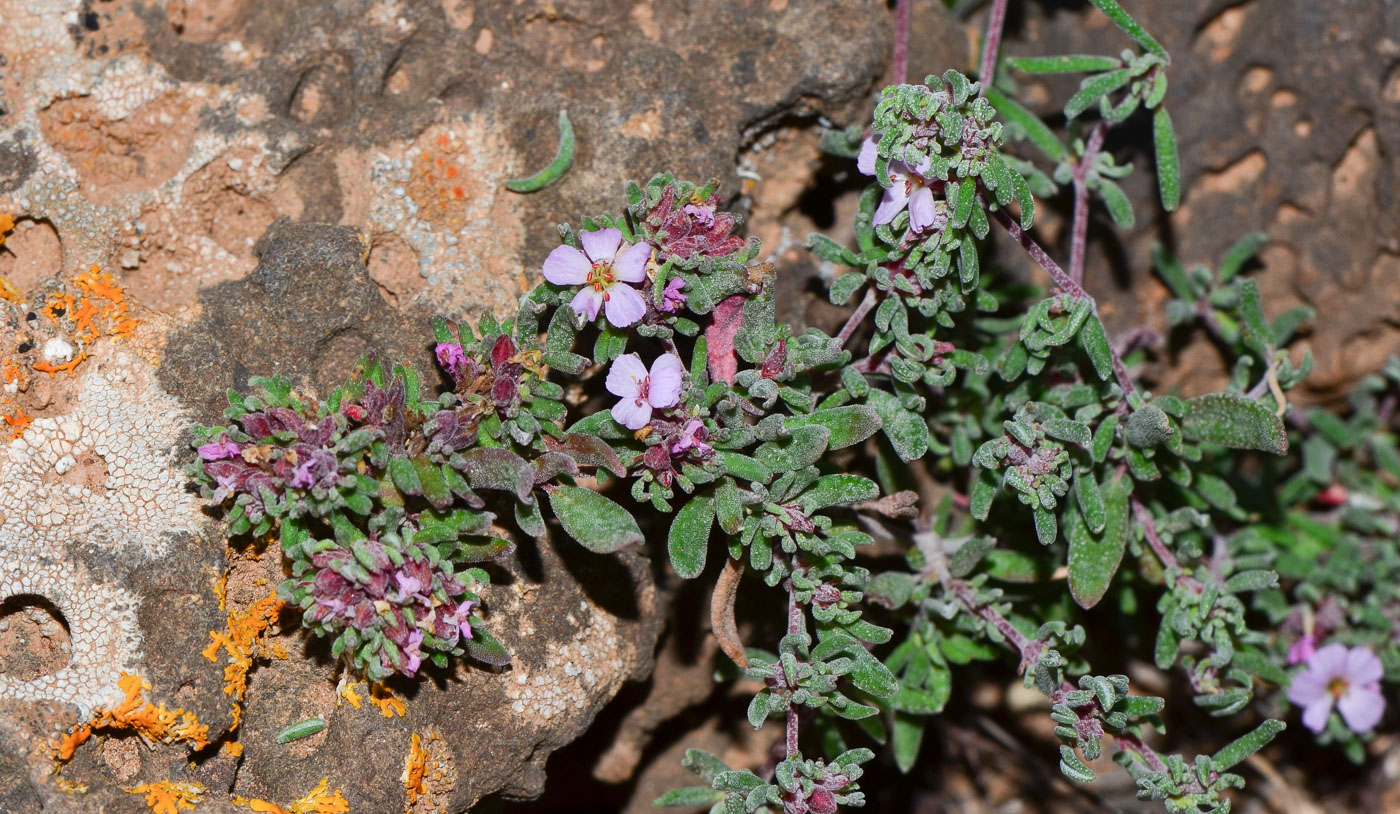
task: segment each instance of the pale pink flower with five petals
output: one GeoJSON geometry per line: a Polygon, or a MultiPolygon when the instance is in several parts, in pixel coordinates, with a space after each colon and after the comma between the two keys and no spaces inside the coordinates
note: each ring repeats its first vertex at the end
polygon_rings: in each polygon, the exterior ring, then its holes
{"type": "MultiPolygon", "coordinates": [[[[941,225],[932,190],[919,171],[911,170],[903,161],[890,161],[887,167],[892,184],[885,191],[872,219],[874,225],[888,224],[907,207],[910,215],[909,226],[912,231],[919,232],[941,225]]],[[[867,138],[863,143],[857,162],[858,170],[863,174],[876,175],[877,143],[873,138],[867,138]]]]}
{"type": "Polygon", "coordinates": [[[1358,733],[1370,732],[1380,721],[1385,710],[1385,700],[1380,691],[1379,683],[1384,671],[1379,658],[1366,647],[1348,648],[1339,642],[1317,649],[1308,660],[1306,669],[1294,676],[1287,694],[1289,701],[1303,709],[1303,724],[1316,733],[1325,729],[1334,704],[1348,727],[1358,733]]]}
{"type": "Polygon", "coordinates": [[[683,367],[679,357],[667,352],[653,362],[649,371],[637,354],[624,354],[614,361],[605,381],[606,389],[621,400],[610,409],[614,420],[628,429],[636,430],[646,425],[650,420],[653,409],[663,409],[675,406],[679,402],[683,383],[683,367]]]}
{"type": "Polygon", "coordinates": [[[642,295],[628,283],[642,283],[646,278],[646,268],[652,252],[651,244],[641,242],[622,247],[622,232],[616,228],[579,232],[583,250],[563,244],[552,251],[543,264],[543,273],[546,280],[557,285],[582,286],[569,305],[573,310],[590,321],[595,320],[601,307],[608,321],[616,327],[627,327],[639,321],[646,314],[646,304],[642,295]]]}

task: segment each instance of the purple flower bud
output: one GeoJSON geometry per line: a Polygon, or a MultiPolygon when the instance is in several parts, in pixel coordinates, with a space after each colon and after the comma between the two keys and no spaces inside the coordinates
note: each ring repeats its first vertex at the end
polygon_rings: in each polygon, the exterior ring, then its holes
{"type": "Polygon", "coordinates": [[[197,451],[201,459],[205,461],[216,461],[236,457],[241,453],[240,445],[229,440],[227,435],[222,435],[220,440],[199,446],[197,451]]]}
{"type": "Polygon", "coordinates": [[[451,375],[456,376],[459,369],[466,364],[466,358],[462,347],[454,343],[439,343],[435,348],[435,355],[440,365],[451,375]]]}
{"type": "Polygon", "coordinates": [[[667,284],[663,292],[663,300],[659,310],[668,313],[676,313],[687,300],[687,295],[682,292],[686,282],[680,277],[673,277],[667,284]]]}

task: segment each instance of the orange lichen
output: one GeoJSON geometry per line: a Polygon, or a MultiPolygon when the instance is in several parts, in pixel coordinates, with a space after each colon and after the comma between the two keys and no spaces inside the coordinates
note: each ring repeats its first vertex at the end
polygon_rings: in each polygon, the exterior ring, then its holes
{"type": "Polygon", "coordinates": [[[244,748],[242,744],[236,741],[228,741],[223,744],[224,751],[232,757],[236,758],[241,757],[244,748]]]}
{"type": "MultiPolygon", "coordinates": [[[[19,303],[23,301],[23,296],[22,292],[5,278],[0,277],[0,298],[7,300],[11,302],[19,303]]],[[[1,246],[4,240],[0,240],[1,246]]],[[[0,238],[4,237],[0,234],[0,238]]]]}
{"type": "Polygon", "coordinates": [[[379,684],[369,683],[370,692],[369,701],[378,708],[381,714],[387,718],[393,718],[396,714],[401,717],[406,716],[407,708],[403,700],[393,695],[387,687],[379,684]]]}
{"type": "Polygon", "coordinates": [[[33,366],[36,371],[41,372],[48,373],[51,378],[58,372],[71,372],[87,357],[86,350],[83,350],[66,363],[59,365],[54,365],[46,361],[37,363],[33,366]]]}
{"type": "Polygon", "coordinates": [[[0,416],[11,429],[11,440],[17,439],[23,436],[24,430],[31,422],[32,418],[28,416],[19,408],[15,408],[13,413],[7,413],[0,416]]]}
{"type": "Polygon", "coordinates": [[[265,800],[235,796],[231,799],[233,804],[246,807],[258,814],[349,814],[349,803],[338,790],[328,791],[328,778],[324,778],[311,792],[292,803],[286,808],[265,800]]]}
{"type": "Polygon", "coordinates": [[[224,692],[234,699],[233,707],[234,729],[241,723],[242,704],[247,688],[247,676],[255,657],[265,657],[267,652],[265,634],[285,603],[273,592],[243,611],[229,614],[226,632],[210,631],[211,643],[202,653],[205,658],[216,663],[221,649],[228,653],[229,661],[224,670],[225,683],[224,692]]]}
{"type": "Polygon", "coordinates": [[[354,688],[357,682],[349,682],[342,679],[337,688],[337,694],[352,706],[357,709],[362,708],[362,699],[360,695],[356,693],[354,688]]]}
{"type": "Polygon", "coordinates": [[[179,708],[168,710],[162,705],[158,706],[146,701],[142,696],[143,691],[151,689],[151,685],[138,676],[122,673],[117,685],[125,694],[123,701],[111,709],[97,710],[90,721],[75,728],[64,736],[54,747],[54,755],[59,764],[70,760],[78,748],[98,730],[108,730],[116,732],[134,732],[147,741],[164,743],[187,742],[200,749],[210,744],[208,726],[199,723],[195,714],[179,708]]]}
{"type": "MultiPolygon", "coordinates": [[[[407,808],[411,809],[420,797],[428,794],[426,779],[430,777],[436,777],[437,773],[433,771],[436,767],[436,762],[424,746],[423,741],[418,733],[413,733],[411,738],[410,753],[406,759],[405,768],[401,779],[404,783],[407,795],[407,808]]],[[[430,741],[441,740],[440,736],[432,732],[429,736],[430,741]]]]}
{"type": "Polygon", "coordinates": [[[180,782],[167,780],[154,783],[143,784],[132,788],[123,788],[128,794],[144,794],[146,804],[156,814],[176,814],[180,811],[193,809],[201,800],[205,789],[202,784],[195,782],[180,782]]]}
{"type": "Polygon", "coordinates": [[[0,246],[4,245],[7,233],[14,228],[14,224],[13,217],[8,214],[0,215],[0,246]]]}

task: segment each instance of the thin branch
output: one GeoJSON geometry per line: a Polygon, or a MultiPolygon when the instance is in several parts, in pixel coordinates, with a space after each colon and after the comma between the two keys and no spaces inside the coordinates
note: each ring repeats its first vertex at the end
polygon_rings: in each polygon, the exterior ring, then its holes
{"type": "Polygon", "coordinates": [[[1144,536],[1149,546],[1166,569],[1177,573],[1176,580],[1188,589],[1198,594],[1203,592],[1204,586],[1193,577],[1185,573],[1176,557],[1160,538],[1150,511],[1134,497],[1131,502],[1134,518],[1144,527],[1144,536]]]}
{"type": "MultiPolygon", "coordinates": [[[[805,620],[802,607],[797,597],[796,589],[790,578],[787,582],[788,602],[788,616],[787,633],[791,635],[804,633],[805,628],[805,620]]],[[[786,744],[787,756],[791,758],[799,754],[799,719],[800,711],[797,704],[789,701],[786,714],[786,744]]]]}
{"type": "Polygon", "coordinates": [[[864,319],[875,306],[877,298],[874,287],[867,288],[864,297],[842,327],[836,338],[837,347],[843,347],[860,325],[864,319]]]}
{"type": "Polygon", "coordinates": [[[716,583],[711,603],[711,620],[712,630],[722,651],[742,669],[748,669],[749,663],[743,643],[738,633],[734,611],[734,605],[738,589],[745,567],[741,560],[727,559],[716,583]]]}
{"type": "Polygon", "coordinates": [[[979,75],[982,92],[990,85],[994,78],[994,73],[1005,21],[1008,0],[994,0],[990,13],[987,30],[984,40],[984,45],[979,75]]]}
{"type": "MultiPolygon", "coordinates": [[[[1096,301],[1083,287],[1060,267],[1036,241],[1002,208],[991,213],[994,220],[1006,230],[1050,276],[1059,289],[1079,299],[1089,301],[1094,319],[1099,319],[1096,301]]],[[[1115,378],[1124,393],[1125,399],[1121,409],[1126,408],[1126,397],[1137,390],[1119,354],[1110,344],[1109,351],[1115,378]]]]}
{"type": "Polygon", "coordinates": [[[895,15],[895,35],[893,51],[891,84],[904,84],[907,78],[910,7],[910,0],[896,0],[895,15]]]}
{"type": "Polygon", "coordinates": [[[1087,185],[1087,178],[1101,150],[1108,127],[1107,122],[1101,120],[1095,125],[1086,146],[1084,154],[1075,167],[1073,178],[1075,193],[1073,228],[1072,232],[1070,277],[1077,283],[1082,283],[1084,270],[1089,214],[1089,191],[1087,185]]]}

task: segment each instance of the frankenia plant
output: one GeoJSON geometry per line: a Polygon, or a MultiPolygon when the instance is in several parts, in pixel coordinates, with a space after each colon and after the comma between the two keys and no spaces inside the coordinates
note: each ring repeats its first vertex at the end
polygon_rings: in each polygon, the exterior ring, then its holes
{"type": "Polygon", "coordinates": [[[1086,74],[1065,108],[1062,135],[1013,99],[1010,82],[993,83],[1006,0],[995,0],[980,81],[954,71],[883,89],[872,122],[822,139],[873,181],[861,196],[851,247],[814,234],[806,245],[832,267],[831,302],[859,301],[835,336],[776,320],[773,264],[755,264],[758,242],[741,238],[716,189],[662,175],[624,188],[624,209],[565,225],[513,320],[467,325],[434,320],[432,343],[440,374],[430,388],[412,368],[373,361],[323,402],[278,380],[254,379],[252,395],[231,394],[227,425],[200,429],[194,475],[207,499],[226,508],[231,535],[278,533],[292,576],[281,590],[351,669],[377,679],[466,658],[504,665],[507,651],[487,630],[491,593],[477,562],[507,555],[513,542],[493,534],[505,512],[521,534],[544,537],[553,526],[597,553],[660,539],[676,576],[715,579],[710,618],[725,658],[759,685],[746,714],[755,728],[782,721],[781,753],[765,767],[731,767],[696,749],[684,761],[705,783],[663,795],[660,805],[710,805],[715,812],[827,813],[864,804],[861,766],[883,745],[903,772],[916,767],[923,738],[948,703],[959,665],[997,660],[1047,697],[1063,774],[1080,783],[1096,778],[1088,764],[1108,750],[1135,780],[1139,795],[1173,811],[1228,812],[1238,763],[1274,740],[1290,714],[1358,760],[1384,718],[1383,685],[1400,677],[1399,559],[1392,527],[1370,517],[1378,507],[1400,516],[1400,457],[1391,428],[1400,366],[1362,384],[1349,419],[1289,407],[1286,394],[1308,374],[1311,356],[1294,365],[1286,349],[1307,311],[1265,319],[1257,284],[1243,273],[1264,239],[1247,235],[1217,268],[1184,270],[1160,248],[1152,260],[1171,293],[1167,318],[1177,330],[1205,329],[1233,371],[1226,390],[1190,398],[1147,390],[1139,369],[1151,331],[1111,337],[1083,280],[1089,213],[1097,201],[1121,227],[1135,220],[1118,182],[1134,170],[1105,149],[1108,129],[1150,110],[1160,200],[1170,210],[1179,200],[1178,157],[1165,102],[1170,56],[1113,0],[1091,0],[1136,46],[1115,55],[1004,60],[1016,72],[1086,74]],[[1190,757],[1154,749],[1164,699],[1135,693],[1127,677],[1093,669],[1085,621],[1093,616],[1118,650],[1148,624],[1156,667],[1180,672],[1201,711],[1220,720],[1219,750],[1190,757]],[[733,602],[745,580],[779,592],[784,610],[774,642],[741,642],[733,602]],[[1014,283],[982,257],[993,227],[1004,230],[1050,278],[1047,291],[1014,283]],[[1066,267],[1032,235],[1038,201],[1063,191],[1073,198],[1066,267]],[[907,552],[902,568],[861,556],[876,539],[907,552]],[[1281,488],[1251,487],[1245,465],[1281,488]],[[1248,710],[1265,719],[1251,728],[1233,723],[1248,710]]]}

